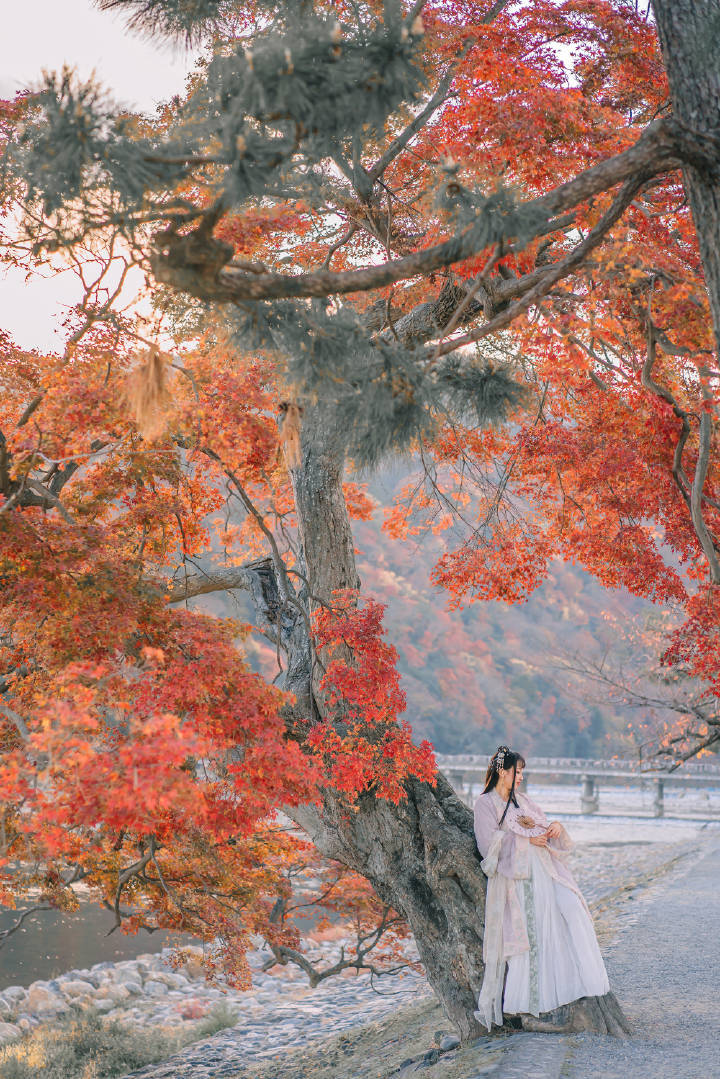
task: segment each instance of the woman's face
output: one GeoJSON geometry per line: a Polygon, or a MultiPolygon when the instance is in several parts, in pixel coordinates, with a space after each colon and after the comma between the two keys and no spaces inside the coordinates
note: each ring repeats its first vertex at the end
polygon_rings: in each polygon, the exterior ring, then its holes
{"type": "MultiPolygon", "coordinates": [[[[508,769],[499,769],[499,775],[502,786],[508,785],[508,788],[512,786],[513,772],[513,768],[508,769]]],[[[517,763],[515,770],[515,786],[518,787],[523,777],[523,764],[517,763]]]]}

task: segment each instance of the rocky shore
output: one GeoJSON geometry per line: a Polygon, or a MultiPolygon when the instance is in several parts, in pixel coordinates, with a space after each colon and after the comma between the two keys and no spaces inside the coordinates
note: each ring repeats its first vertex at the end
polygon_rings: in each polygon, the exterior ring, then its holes
{"type": "MultiPolygon", "coordinates": [[[[29,987],[9,986],[0,995],[0,1044],[73,1011],[93,1007],[111,1019],[122,1019],[124,1023],[178,1033],[191,1031],[221,1002],[236,1013],[238,1024],[231,1029],[236,1040],[242,1032],[245,1049],[261,1057],[269,1044],[283,1043],[294,1035],[300,1013],[306,1032],[309,1024],[329,1033],[355,1019],[361,1002],[364,1015],[382,1014],[392,1002],[405,1001],[429,992],[422,976],[410,972],[393,980],[392,986],[372,987],[367,979],[354,975],[329,981],[314,990],[307,985],[305,975],[296,967],[277,968],[271,973],[263,973],[259,968],[268,955],[257,949],[248,956],[254,969],[252,990],[238,991],[219,983],[218,987],[205,982],[201,947],[184,948],[189,961],[175,971],[169,968],[170,949],[117,963],[104,962],[85,969],[75,969],[55,979],[34,981],[29,987]]],[[[316,961],[330,963],[343,940],[318,942],[311,952],[316,961]]]]}

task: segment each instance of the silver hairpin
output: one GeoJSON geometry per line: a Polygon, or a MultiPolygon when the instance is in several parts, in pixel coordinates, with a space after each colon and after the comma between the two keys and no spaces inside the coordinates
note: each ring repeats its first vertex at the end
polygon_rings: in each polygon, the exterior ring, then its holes
{"type": "Polygon", "coordinates": [[[495,761],[497,770],[504,769],[505,753],[510,751],[506,748],[508,747],[501,746],[498,750],[495,757],[495,761]]]}

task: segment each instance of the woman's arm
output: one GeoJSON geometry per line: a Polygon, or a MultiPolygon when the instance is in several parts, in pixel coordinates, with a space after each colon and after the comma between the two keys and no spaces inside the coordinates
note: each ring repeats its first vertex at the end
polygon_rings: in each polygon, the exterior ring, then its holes
{"type": "Polygon", "coordinates": [[[549,850],[557,852],[568,853],[574,849],[574,843],[564,826],[560,821],[551,821],[548,828],[549,850]]]}
{"type": "Polygon", "coordinates": [[[547,824],[547,830],[545,834],[547,838],[547,849],[553,854],[568,853],[573,849],[574,844],[567,831],[560,821],[548,821],[544,811],[525,793],[527,806],[533,817],[539,824],[547,824]]]}
{"type": "Polygon", "coordinates": [[[488,877],[496,873],[512,879],[528,877],[528,858],[529,840],[499,827],[494,807],[489,797],[482,795],[475,801],[474,812],[474,826],[476,842],[483,859],[482,868],[488,877]]]}

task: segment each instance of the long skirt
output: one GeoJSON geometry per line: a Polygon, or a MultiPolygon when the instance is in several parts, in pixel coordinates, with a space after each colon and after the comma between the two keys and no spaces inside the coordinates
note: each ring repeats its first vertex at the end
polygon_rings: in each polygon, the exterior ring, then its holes
{"type": "Polygon", "coordinates": [[[528,879],[516,881],[519,901],[525,913],[530,950],[509,958],[503,1000],[503,1012],[509,1014],[532,1014],[537,1016],[584,996],[603,995],[609,991],[609,982],[591,918],[577,894],[551,877],[537,848],[531,847],[531,874],[528,879]]]}

